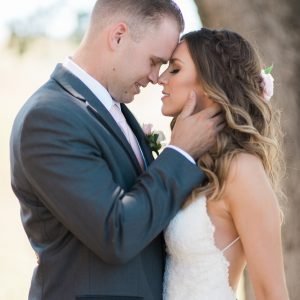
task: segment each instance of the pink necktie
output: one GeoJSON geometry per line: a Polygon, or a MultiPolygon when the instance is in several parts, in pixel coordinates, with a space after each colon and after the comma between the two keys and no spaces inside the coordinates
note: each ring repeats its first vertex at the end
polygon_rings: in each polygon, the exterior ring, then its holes
{"type": "Polygon", "coordinates": [[[144,169],[144,163],[140,149],[136,138],[134,134],[128,124],[119,106],[115,104],[114,103],[110,110],[110,112],[113,117],[123,132],[128,141],[131,146],[134,153],[142,169],[144,169]]]}

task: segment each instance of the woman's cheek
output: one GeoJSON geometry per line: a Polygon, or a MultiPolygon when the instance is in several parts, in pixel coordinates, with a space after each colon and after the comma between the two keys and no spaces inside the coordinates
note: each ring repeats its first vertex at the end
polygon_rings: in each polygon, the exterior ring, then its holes
{"type": "Polygon", "coordinates": [[[187,102],[189,97],[189,91],[186,89],[182,90],[181,91],[177,96],[176,94],[176,101],[173,102],[176,102],[176,109],[177,115],[180,114],[187,102]]]}

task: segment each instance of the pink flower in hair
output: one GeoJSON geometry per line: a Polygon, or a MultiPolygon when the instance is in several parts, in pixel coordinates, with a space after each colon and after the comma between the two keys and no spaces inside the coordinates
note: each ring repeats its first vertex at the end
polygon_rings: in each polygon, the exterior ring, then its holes
{"type": "Polygon", "coordinates": [[[262,81],[261,86],[263,90],[263,96],[265,100],[265,101],[269,101],[273,95],[274,93],[274,79],[272,75],[271,74],[272,68],[273,70],[273,65],[261,71],[261,73],[262,81]]]}

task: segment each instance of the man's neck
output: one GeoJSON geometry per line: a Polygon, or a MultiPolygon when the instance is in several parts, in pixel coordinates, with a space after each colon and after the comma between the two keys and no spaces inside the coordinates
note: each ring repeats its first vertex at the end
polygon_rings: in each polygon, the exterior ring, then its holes
{"type": "Polygon", "coordinates": [[[86,51],[76,51],[72,57],[72,60],[83,70],[97,81],[98,81],[106,90],[108,85],[107,82],[107,76],[105,73],[106,68],[105,63],[102,58],[102,57],[106,57],[100,54],[95,57],[91,54],[86,51]],[[99,67],[97,66],[101,66],[101,68],[99,67]]]}

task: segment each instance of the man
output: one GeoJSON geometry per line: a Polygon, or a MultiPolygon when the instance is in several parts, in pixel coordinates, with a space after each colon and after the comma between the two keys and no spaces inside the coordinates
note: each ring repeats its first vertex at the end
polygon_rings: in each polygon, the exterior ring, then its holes
{"type": "Polygon", "coordinates": [[[22,221],[30,242],[38,257],[38,265],[34,273],[28,299],[66,300],[77,299],[161,299],[164,261],[164,252],[161,232],[179,209],[190,192],[201,183],[204,177],[194,161],[214,143],[216,134],[222,127],[218,109],[214,107],[191,116],[196,101],[190,100],[177,122],[169,145],[154,162],[143,133],[136,120],[124,104],[131,102],[142,86],[157,82],[160,65],[169,59],[177,43],[183,27],[182,15],[173,1],[157,0],[98,0],[93,10],[89,28],[78,50],[63,65],[58,64],[49,81],[30,98],[18,114],[12,131],[11,148],[12,187],[20,201],[22,221]]]}

